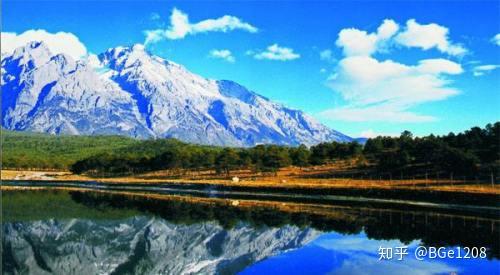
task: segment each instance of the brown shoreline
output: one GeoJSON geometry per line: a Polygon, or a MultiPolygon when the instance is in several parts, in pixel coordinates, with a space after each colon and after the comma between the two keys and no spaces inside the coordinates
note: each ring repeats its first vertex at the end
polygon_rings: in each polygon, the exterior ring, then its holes
{"type": "Polygon", "coordinates": [[[230,187],[250,188],[305,189],[315,190],[316,189],[327,189],[331,190],[348,189],[371,190],[387,190],[422,191],[469,194],[497,195],[500,196],[500,185],[480,184],[467,182],[443,180],[438,181],[434,180],[379,180],[336,178],[305,178],[298,176],[292,176],[284,174],[275,176],[261,176],[250,180],[245,178],[235,182],[229,179],[202,178],[198,179],[188,178],[167,178],[148,174],[120,177],[91,177],[84,175],[76,175],[69,172],[36,171],[1,170],[1,180],[46,181],[87,182],[97,182],[111,184],[144,184],[163,183],[213,185],[220,185],[230,187]]]}

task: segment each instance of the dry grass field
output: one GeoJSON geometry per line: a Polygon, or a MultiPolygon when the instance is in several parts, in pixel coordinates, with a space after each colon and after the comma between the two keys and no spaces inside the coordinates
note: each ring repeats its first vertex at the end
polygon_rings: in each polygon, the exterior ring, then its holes
{"type": "Polygon", "coordinates": [[[1,170],[1,176],[2,180],[33,180],[66,181],[94,181],[108,183],[132,183],[137,184],[160,183],[186,183],[209,184],[218,184],[230,186],[251,187],[298,188],[317,188],[387,189],[424,190],[433,191],[490,194],[500,195],[500,184],[480,183],[473,181],[442,179],[438,180],[434,179],[376,179],[368,177],[356,176],[352,178],[345,174],[352,167],[350,163],[339,163],[335,165],[316,166],[307,168],[289,167],[281,169],[275,173],[255,173],[248,170],[232,171],[230,177],[218,175],[213,171],[188,171],[173,175],[171,171],[157,171],[138,175],[117,177],[95,177],[84,175],[78,175],[67,172],[1,170]],[[236,176],[239,180],[232,180],[236,176]]]}

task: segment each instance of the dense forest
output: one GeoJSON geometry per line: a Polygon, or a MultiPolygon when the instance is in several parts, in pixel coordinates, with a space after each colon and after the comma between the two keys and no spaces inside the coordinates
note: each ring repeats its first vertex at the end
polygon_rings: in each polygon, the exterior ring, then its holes
{"type": "Polygon", "coordinates": [[[122,175],[161,170],[179,171],[194,170],[212,170],[222,175],[229,176],[232,170],[249,169],[255,172],[276,172],[280,167],[292,166],[305,167],[315,165],[328,165],[340,160],[353,159],[363,173],[372,173],[385,178],[436,177],[458,178],[463,177],[472,178],[480,176],[487,177],[498,174],[500,165],[500,121],[482,128],[475,127],[462,133],[437,136],[414,137],[410,132],[405,131],[398,137],[378,137],[367,140],[364,146],[355,142],[349,143],[326,142],[318,144],[309,148],[303,145],[296,147],[272,145],[260,145],[250,148],[234,148],[197,145],[184,143],[174,139],[138,140],[122,137],[76,137],[63,136],[57,137],[48,135],[19,133],[4,131],[2,135],[4,168],[34,168],[69,169],[75,173],[82,173],[106,175],[122,175]]]}

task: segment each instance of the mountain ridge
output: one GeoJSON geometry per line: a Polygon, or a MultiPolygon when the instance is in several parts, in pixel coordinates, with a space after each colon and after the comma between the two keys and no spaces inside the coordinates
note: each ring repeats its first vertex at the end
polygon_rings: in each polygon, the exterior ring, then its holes
{"type": "Polygon", "coordinates": [[[317,237],[322,233],[313,229],[291,226],[254,228],[241,222],[229,230],[214,222],[183,224],[176,224],[160,218],[145,216],[135,216],[126,219],[110,220],[93,220],[77,218],[65,220],[56,219],[6,223],[2,225],[5,232],[3,241],[5,245],[4,256],[15,260],[13,265],[6,266],[7,273],[25,272],[39,274],[55,273],[60,274],[76,273],[81,274],[123,274],[125,270],[134,273],[163,274],[233,274],[260,260],[302,247],[317,237]],[[171,261],[165,259],[176,259],[171,261]]]}
{"type": "Polygon", "coordinates": [[[297,145],[302,144],[311,145],[326,141],[353,141],[350,137],[324,126],[300,110],[291,109],[270,100],[231,80],[212,80],[192,73],[181,65],[150,54],[140,45],[110,48],[101,54],[77,61],[63,54],[53,55],[42,42],[32,42],[15,50],[12,54],[2,53],[2,127],[11,130],[25,130],[55,134],[94,135],[124,135],[139,138],[159,138],[168,137],[194,143],[229,146],[251,146],[259,144],[297,145]]]}

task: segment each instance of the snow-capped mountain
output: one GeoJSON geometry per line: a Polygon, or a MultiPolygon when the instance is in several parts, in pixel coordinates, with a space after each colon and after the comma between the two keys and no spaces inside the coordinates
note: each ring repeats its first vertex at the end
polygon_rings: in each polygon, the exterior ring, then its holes
{"type": "Polygon", "coordinates": [[[2,53],[2,127],[13,130],[25,130],[58,134],[80,134],[84,135],[117,134],[142,138],[155,137],[173,137],[188,142],[217,145],[248,146],[264,143],[295,145],[302,144],[310,145],[324,141],[348,141],[352,139],[319,123],[301,111],[290,109],[265,98],[232,81],[207,79],[192,73],[182,66],[150,54],[140,45],[113,48],[97,56],[91,55],[86,59],[77,61],[63,54],[53,55],[42,42],[32,42],[8,54],[2,53]]]}
{"type": "Polygon", "coordinates": [[[254,228],[241,224],[227,230],[214,222],[209,222],[186,225],[171,223],[159,218],[138,216],[122,220],[88,220],[82,219],[3,223],[2,254],[4,258],[3,274],[235,274],[251,264],[270,256],[301,247],[316,238],[321,233],[312,229],[302,229],[289,225],[278,228],[254,228]]]}

